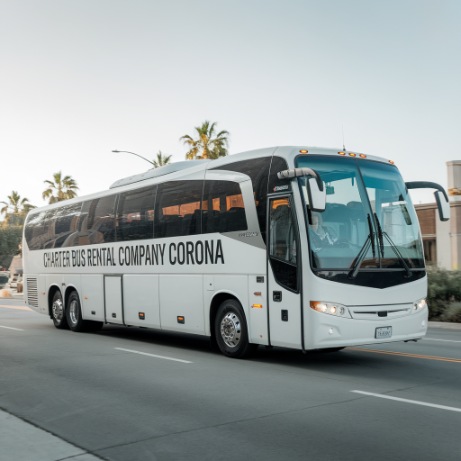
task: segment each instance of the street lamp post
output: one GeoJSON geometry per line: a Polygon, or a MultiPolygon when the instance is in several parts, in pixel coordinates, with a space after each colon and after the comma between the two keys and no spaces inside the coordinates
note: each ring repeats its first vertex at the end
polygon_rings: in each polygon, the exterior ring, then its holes
{"type": "Polygon", "coordinates": [[[136,153],[128,151],[126,151],[112,150],[113,153],[126,153],[134,155],[141,158],[151,164],[153,168],[155,166],[153,161],[151,161],[144,157],[136,153]]]}

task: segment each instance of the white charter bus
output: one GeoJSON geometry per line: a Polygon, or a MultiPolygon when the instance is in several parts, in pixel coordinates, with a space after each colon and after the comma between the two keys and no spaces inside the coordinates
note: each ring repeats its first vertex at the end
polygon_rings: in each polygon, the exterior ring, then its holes
{"type": "Polygon", "coordinates": [[[77,331],[100,328],[105,324],[118,324],[209,336],[228,357],[244,357],[257,345],[286,347],[304,351],[419,339],[426,334],[428,313],[426,301],[427,281],[419,223],[407,189],[422,187],[434,188],[441,219],[448,220],[448,198],[443,188],[434,183],[422,182],[405,183],[393,162],[381,158],[339,150],[297,147],[274,147],[234,155],[211,161],[207,160],[178,162],[118,181],[106,191],[31,210],[26,220],[23,242],[24,286],[26,305],[51,318],[57,328],[77,331]]]}

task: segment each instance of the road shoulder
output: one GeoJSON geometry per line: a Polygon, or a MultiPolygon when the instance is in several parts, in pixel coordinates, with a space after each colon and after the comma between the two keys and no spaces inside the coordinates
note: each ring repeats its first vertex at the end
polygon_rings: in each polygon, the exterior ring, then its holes
{"type": "Polygon", "coordinates": [[[0,444],[3,454],[6,454],[16,461],[29,461],[32,459],[54,461],[70,458],[76,461],[94,461],[102,459],[89,453],[84,450],[64,441],[58,437],[18,418],[4,411],[0,411],[0,444]]]}

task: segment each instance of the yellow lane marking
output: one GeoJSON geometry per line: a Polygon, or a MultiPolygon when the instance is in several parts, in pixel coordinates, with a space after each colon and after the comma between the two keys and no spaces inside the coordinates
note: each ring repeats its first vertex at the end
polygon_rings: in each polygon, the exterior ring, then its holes
{"type": "Polygon", "coordinates": [[[399,352],[380,350],[371,349],[355,348],[349,348],[347,349],[360,352],[375,353],[379,354],[392,355],[401,356],[420,359],[440,361],[450,362],[457,363],[461,363],[461,359],[450,358],[446,357],[435,356],[415,354],[399,352]]]}

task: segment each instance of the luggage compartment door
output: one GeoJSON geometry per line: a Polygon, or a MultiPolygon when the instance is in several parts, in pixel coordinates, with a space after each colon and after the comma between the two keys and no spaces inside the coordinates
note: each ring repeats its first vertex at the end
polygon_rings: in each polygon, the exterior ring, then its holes
{"type": "Polygon", "coordinates": [[[105,311],[105,320],[107,323],[124,324],[123,307],[122,279],[122,275],[106,275],[104,278],[104,289],[105,311]]]}

